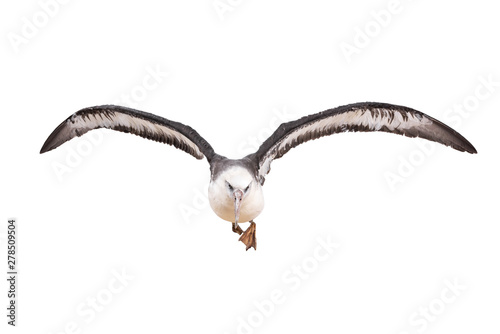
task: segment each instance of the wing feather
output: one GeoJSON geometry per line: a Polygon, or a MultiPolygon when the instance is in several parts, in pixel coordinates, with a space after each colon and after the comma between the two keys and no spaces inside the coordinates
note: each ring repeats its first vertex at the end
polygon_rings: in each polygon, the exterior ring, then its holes
{"type": "Polygon", "coordinates": [[[45,141],[40,153],[44,153],[56,148],[72,138],[80,136],[94,129],[105,128],[127,133],[131,133],[151,140],[171,145],[182,150],[198,159],[203,159],[204,155],[209,162],[215,153],[212,147],[192,128],[183,124],[166,119],[156,115],[125,107],[109,105],[86,108],[75,113],[60,124],[45,141]]]}
{"type": "Polygon", "coordinates": [[[337,133],[346,132],[370,132],[379,131],[393,133],[410,137],[418,137],[437,142],[461,151],[472,153],[477,153],[473,145],[457,132],[443,123],[421,112],[407,107],[382,103],[366,102],[347,105],[328,110],[315,114],[303,117],[295,121],[281,124],[278,128],[260,147],[257,152],[248,156],[256,163],[262,184],[270,169],[270,165],[272,161],[281,157],[294,147],[310,140],[337,133]]]}

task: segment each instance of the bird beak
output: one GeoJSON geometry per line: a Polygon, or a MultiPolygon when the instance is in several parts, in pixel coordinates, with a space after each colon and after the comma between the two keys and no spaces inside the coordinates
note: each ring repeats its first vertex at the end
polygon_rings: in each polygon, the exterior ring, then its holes
{"type": "Polygon", "coordinates": [[[235,221],[235,224],[238,224],[239,216],[240,212],[241,202],[243,195],[243,191],[239,189],[237,189],[233,191],[234,201],[235,221]]]}

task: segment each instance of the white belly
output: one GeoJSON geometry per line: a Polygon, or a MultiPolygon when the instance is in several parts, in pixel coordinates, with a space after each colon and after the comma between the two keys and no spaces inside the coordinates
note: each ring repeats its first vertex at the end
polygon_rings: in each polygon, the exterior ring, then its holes
{"type": "MultiPolygon", "coordinates": [[[[212,182],[209,187],[208,196],[212,210],[221,218],[227,221],[233,222],[235,221],[234,202],[227,194],[225,191],[216,191],[217,188],[212,182]]],[[[245,196],[241,202],[239,222],[247,222],[256,218],[263,210],[264,204],[262,189],[260,186],[250,189],[249,193],[245,196]]]]}

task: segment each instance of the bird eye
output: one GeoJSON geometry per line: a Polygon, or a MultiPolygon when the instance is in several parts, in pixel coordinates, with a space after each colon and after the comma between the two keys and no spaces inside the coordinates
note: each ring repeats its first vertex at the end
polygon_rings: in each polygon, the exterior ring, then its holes
{"type": "Polygon", "coordinates": [[[228,182],[226,180],[226,183],[230,191],[233,191],[234,189],[232,185],[228,182]]]}
{"type": "Polygon", "coordinates": [[[249,190],[250,186],[250,183],[244,190],[244,192],[247,192],[249,190]]]}

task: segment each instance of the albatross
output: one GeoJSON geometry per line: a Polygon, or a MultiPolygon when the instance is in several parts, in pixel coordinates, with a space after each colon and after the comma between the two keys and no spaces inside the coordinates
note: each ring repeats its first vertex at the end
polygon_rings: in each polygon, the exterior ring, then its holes
{"type": "Polygon", "coordinates": [[[94,129],[103,128],[134,134],[147,139],[171,145],[199,159],[206,158],[210,166],[211,178],[208,190],[208,197],[211,208],[221,218],[232,223],[232,231],[240,235],[239,240],[246,245],[246,250],[257,247],[255,218],[263,211],[264,203],[262,187],[273,160],[280,158],[293,148],[308,141],[333,134],[345,132],[386,132],[411,137],[419,137],[451,147],[461,152],[478,153],[472,144],[460,134],[445,124],[419,111],[407,107],[384,103],[365,102],[346,105],[330,109],[289,122],[281,124],[271,136],[263,142],[256,152],[239,159],[230,159],[216,153],[212,147],[199,133],[189,126],[149,113],[121,106],[111,105],[97,106],[81,109],[62,122],[49,136],[41,149],[40,154],[54,149],[73,138],[81,136],[94,129]],[[238,224],[250,221],[249,226],[244,232],[238,224]]]}

